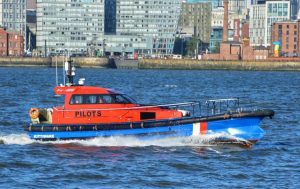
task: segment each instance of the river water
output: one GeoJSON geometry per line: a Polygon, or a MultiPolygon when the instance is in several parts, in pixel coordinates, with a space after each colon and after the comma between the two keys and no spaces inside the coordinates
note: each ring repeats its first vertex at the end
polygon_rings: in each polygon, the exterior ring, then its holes
{"type": "MultiPolygon", "coordinates": [[[[100,138],[85,141],[57,142],[36,142],[29,139],[23,129],[23,125],[29,122],[28,111],[31,107],[50,107],[61,104],[63,99],[54,97],[53,88],[55,84],[55,69],[49,68],[0,68],[0,188],[174,188],[300,188],[300,72],[259,72],[225,71],[128,70],[92,69],[77,69],[77,77],[86,77],[86,84],[112,88],[130,95],[140,103],[171,103],[198,100],[202,101],[217,98],[240,97],[242,105],[275,110],[276,114],[273,119],[265,119],[261,125],[266,132],[265,136],[255,145],[250,149],[244,149],[233,146],[207,146],[196,140],[188,142],[178,138],[149,141],[141,141],[137,139],[124,137],[100,138]]],[[[60,83],[63,78],[59,77],[60,83]]]]}

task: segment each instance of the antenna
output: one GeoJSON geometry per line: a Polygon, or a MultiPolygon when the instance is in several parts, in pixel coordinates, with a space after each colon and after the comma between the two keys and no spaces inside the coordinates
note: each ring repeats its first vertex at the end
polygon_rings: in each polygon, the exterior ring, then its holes
{"type": "MultiPolygon", "coordinates": [[[[66,85],[65,76],[65,68],[66,70],[65,66],[65,62],[64,62],[63,63],[63,81],[64,87],[66,85]]],[[[64,61],[65,61],[65,57],[66,58],[64,55],[64,61]]]]}
{"type": "Polygon", "coordinates": [[[56,56],[56,86],[58,86],[58,74],[57,61],[57,54],[56,56]]]}

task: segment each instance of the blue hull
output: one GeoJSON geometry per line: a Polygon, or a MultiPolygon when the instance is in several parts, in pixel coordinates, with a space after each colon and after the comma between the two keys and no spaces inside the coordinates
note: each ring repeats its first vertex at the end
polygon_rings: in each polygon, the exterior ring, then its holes
{"type": "Polygon", "coordinates": [[[31,139],[44,140],[54,140],[77,139],[85,139],[97,137],[125,136],[132,136],[141,137],[147,139],[157,139],[167,137],[179,137],[198,136],[214,134],[218,133],[226,135],[251,141],[256,141],[262,138],[265,132],[259,127],[259,124],[264,117],[265,116],[257,116],[255,117],[245,117],[225,119],[207,121],[207,122],[196,121],[191,123],[181,123],[177,121],[175,126],[174,124],[159,126],[155,126],[150,128],[142,127],[138,128],[120,129],[107,129],[101,130],[63,131],[33,131],[28,128],[28,133],[31,139]]]}

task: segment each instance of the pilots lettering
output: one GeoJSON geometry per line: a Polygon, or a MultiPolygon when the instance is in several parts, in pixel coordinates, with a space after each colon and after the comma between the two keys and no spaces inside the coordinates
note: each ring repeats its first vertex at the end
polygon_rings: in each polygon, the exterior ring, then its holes
{"type": "Polygon", "coordinates": [[[101,115],[101,111],[97,111],[93,110],[95,111],[76,111],[75,113],[75,117],[100,117],[101,115]]]}

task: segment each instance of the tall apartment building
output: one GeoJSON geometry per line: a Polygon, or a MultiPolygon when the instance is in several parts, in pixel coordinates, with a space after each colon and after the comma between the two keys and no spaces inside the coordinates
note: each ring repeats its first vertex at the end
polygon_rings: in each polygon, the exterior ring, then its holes
{"type": "Polygon", "coordinates": [[[0,25],[1,27],[5,27],[7,31],[13,32],[17,32],[20,34],[25,36],[26,26],[26,1],[24,0],[0,0],[0,25]]]}
{"type": "MultiPolygon", "coordinates": [[[[279,42],[281,47],[281,56],[286,56],[291,57],[296,56],[300,56],[300,20],[296,21],[283,21],[277,22],[272,25],[272,41],[275,42],[279,42]]],[[[274,51],[274,46],[272,43],[272,48],[274,51]]]]}
{"type": "Polygon", "coordinates": [[[265,33],[264,44],[270,46],[272,41],[271,42],[272,24],[275,22],[279,21],[290,20],[290,1],[288,0],[269,0],[271,1],[266,1],[266,7],[265,25],[265,33]]]}
{"type": "Polygon", "coordinates": [[[127,47],[132,49],[133,45],[137,42],[144,43],[143,48],[148,48],[150,44],[153,47],[142,53],[156,54],[161,55],[172,54],[174,45],[175,37],[180,11],[181,0],[117,0],[116,7],[116,34],[123,37],[123,41],[119,42],[118,46],[126,51],[127,47]],[[149,40],[151,43],[149,44],[149,40]]]}
{"type": "Polygon", "coordinates": [[[265,30],[266,12],[266,8],[265,4],[254,4],[256,5],[252,5],[250,9],[250,27],[249,25],[250,45],[253,46],[265,46],[266,48],[267,44],[265,42],[265,30]]]}
{"type": "Polygon", "coordinates": [[[200,42],[205,43],[209,46],[211,31],[211,26],[212,8],[211,3],[183,3],[182,6],[182,10],[181,15],[179,21],[178,27],[183,28],[190,28],[190,32],[191,31],[193,36],[200,40],[200,42]]]}
{"type": "Polygon", "coordinates": [[[104,0],[55,0],[57,1],[49,0],[37,0],[37,34],[36,38],[37,44],[37,50],[42,54],[46,56],[53,54],[63,54],[67,53],[76,54],[87,54],[96,48],[102,49],[101,45],[102,45],[101,37],[104,32],[104,0]]]}

